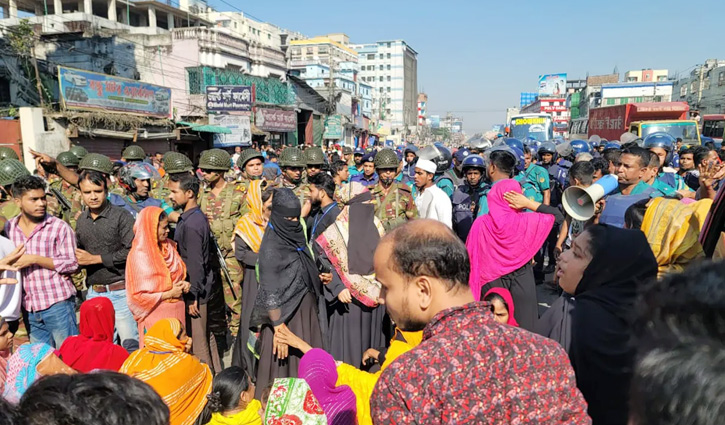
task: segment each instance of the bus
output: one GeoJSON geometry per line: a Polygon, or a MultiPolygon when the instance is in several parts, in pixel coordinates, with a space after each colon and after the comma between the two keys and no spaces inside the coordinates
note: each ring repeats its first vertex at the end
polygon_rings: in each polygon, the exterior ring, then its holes
{"type": "Polygon", "coordinates": [[[702,124],[701,135],[706,137],[710,137],[716,141],[721,143],[723,139],[723,135],[725,128],[725,115],[721,114],[705,115],[702,118],[702,124]]]}
{"type": "Polygon", "coordinates": [[[544,113],[535,113],[531,114],[520,114],[511,116],[509,127],[509,136],[521,140],[523,140],[529,137],[542,141],[553,140],[554,123],[551,115],[544,113]]]}

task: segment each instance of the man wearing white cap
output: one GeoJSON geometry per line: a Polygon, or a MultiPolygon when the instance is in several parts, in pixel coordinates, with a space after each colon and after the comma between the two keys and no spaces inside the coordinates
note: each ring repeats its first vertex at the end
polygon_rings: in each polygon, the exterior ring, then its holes
{"type": "Polygon", "coordinates": [[[437,167],[431,160],[419,159],[415,165],[415,175],[414,180],[416,188],[416,194],[415,203],[421,218],[433,219],[441,222],[452,228],[452,206],[450,198],[439,188],[434,183],[434,178],[437,167]]]}

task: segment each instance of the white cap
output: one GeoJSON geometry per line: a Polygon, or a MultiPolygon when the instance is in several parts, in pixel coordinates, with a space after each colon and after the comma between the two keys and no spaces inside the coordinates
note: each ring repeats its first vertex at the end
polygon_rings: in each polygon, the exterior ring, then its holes
{"type": "Polygon", "coordinates": [[[416,163],[415,167],[432,174],[435,174],[437,168],[436,164],[429,160],[422,159],[418,159],[416,163]]]}

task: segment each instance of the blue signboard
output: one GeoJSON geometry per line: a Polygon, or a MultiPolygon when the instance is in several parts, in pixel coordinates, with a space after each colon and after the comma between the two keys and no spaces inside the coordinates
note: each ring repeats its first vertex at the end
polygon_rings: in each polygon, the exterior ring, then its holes
{"type": "Polygon", "coordinates": [[[251,86],[206,86],[207,104],[207,112],[228,112],[251,111],[252,107],[252,90],[251,86]]]}
{"type": "Polygon", "coordinates": [[[59,66],[58,71],[60,94],[65,108],[72,109],[112,111],[159,117],[169,117],[171,113],[171,89],[124,78],[76,69],[59,66]]]}

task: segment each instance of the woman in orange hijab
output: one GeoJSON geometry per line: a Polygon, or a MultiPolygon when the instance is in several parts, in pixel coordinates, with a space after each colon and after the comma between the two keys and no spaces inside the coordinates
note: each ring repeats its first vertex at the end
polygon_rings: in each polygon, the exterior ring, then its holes
{"type": "Polygon", "coordinates": [[[135,236],[126,263],[126,288],[129,307],[139,327],[139,344],[143,347],[145,334],[159,319],[174,318],[185,323],[185,305],[182,299],[183,294],[189,291],[190,284],[184,280],[186,276],[186,267],[176,249],[176,244],[168,238],[168,218],[161,208],[150,206],[141,210],[134,226],[135,236]]]}
{"type": "Polygon", "coordinates": [[[143,381],[151,386],[162,398],[170,409],[170,425],[189,425],[194,424],[206,404],[206,396],[211,392],[213,378],[209,367],[187,352],[191,349],[191,339],[186,334],[179,319],[163,319],[157,321],[147,332],[145,338],[145,346],[132,354],[121,367],[120,372],[143,381]]]}

